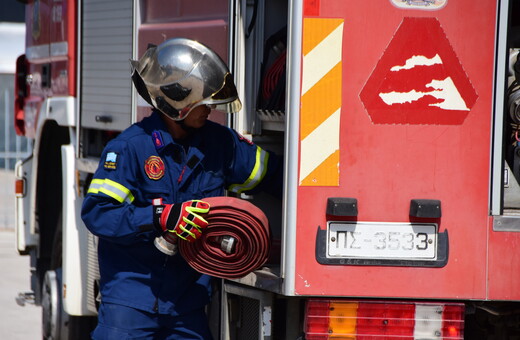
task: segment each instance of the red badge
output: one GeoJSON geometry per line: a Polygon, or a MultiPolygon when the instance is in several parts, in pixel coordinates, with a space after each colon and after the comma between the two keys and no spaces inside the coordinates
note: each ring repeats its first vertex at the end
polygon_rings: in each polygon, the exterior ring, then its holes
{"type": "Polygon", "coordinates": [[[145,162],[144,168],[146,173],[149,178],[153,180],[157,180],[161,179],[164,175],[165,171],[165,166],[163,161],[160,157],[156,156],[150,156],[145,162]]]}

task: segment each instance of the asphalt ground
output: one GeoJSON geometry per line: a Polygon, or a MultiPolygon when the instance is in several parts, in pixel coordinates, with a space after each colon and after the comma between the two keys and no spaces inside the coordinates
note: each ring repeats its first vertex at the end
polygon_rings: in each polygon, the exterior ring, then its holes
{"type": "Polygon", "coordinates": [[[14,226],[14,176],[12,172],[6,171],[0,171],[0,291],[0,339],[17,340],[31,340],[41,339],[41,308],[27,303],[24,307],[18,305],[15,300],[19,292],[26,292],[30,290],[30,265],[28,256],[20,256],[16,250],[14,226]]]}
{"type": "Polygon", "coordinates": [[[23,307],[18,305],[15,300],[19,292],[26,292],[30,290],[30,284],[29,257],[19,255],[15,248],[15,234],[13,229],[2,229],[0,232],[0,294],[0,339],[22,340],[37,339],[41,339],[41,308],[28,303],[23,307]]]}

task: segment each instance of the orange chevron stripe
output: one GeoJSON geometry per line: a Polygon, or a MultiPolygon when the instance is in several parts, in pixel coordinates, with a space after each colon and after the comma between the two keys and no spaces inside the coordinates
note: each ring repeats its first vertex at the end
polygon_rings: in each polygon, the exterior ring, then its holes
{"type": "Polygon", "coordinates": [[[301,97],[301,114],[300,139],[302,140],[309,134],[341,106],[342,76],[342,63],[340,62],[315,85],[301,97]]]}
{"type": "Polygon", "coordinates": [[[332,154],[312,172],[304,179],[300,183],[301,186],[339,186],[339,150],[338,150],[332,154]]]}
{"type": "Polygon", "coordinates": [[[320,18],[305,18],[303,26],[303,35],[302,52],[304,56],[309,52],[315,47],[336,28],[343,23],[344,19],[334,19],[328,18],[324,19],[320,18]]]}

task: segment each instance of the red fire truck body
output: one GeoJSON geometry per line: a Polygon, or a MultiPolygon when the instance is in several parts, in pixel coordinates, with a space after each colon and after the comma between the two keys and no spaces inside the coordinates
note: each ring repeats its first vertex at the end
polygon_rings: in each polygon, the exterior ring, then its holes
{"type": "MultiPolygon", "coordinates": [[[[504,248],[513,248],[520,234],[507,235],[507,241],[493,232],[493,219],[489,218],[489,191],[495,37],[495,30],[479,30],[478,39],[469,39],[476,27],[493,27],[496,20],[496,4],[488,2],[479,6],[480,15],[462,21],[459,14],[475,6],[472,1],[450,4],[438,11],[423,11],[416,15],[396,7],[381,12],[378,2],[357,2],[353,4],[333,1],[317,10],[324,19],[304,16],[303,61],[303,80],[306,75],[306,61],[312,57],[304,51],[320,43],[306,41],[305,31],[332,21],[342,30],[341,45],[341,70],[328,72],[313,88],[302,94],[300,121],[300,181],[297,188],[295,248],[295,293],[303,295],[344,295],[346,288],[353,296],[396,296],[418,298],[504,299],[512,298],[520,277],[495,263],[496,255],[509,264],[515,263],[515,252],[502,253],[504,248]],[[352,217],[357,222],[376,222],[385,226],[372,228],[382,239],[364,233],[351,240],[347,237],[347,249],[341,249],[337,254],[361,252],[370,247],[382,247],[378,266],[371,266],[370,259],[346,266],[329,258],[330,266],[315,261],[316,233],[327,246],[333,247],[330,233],[326,236],[327,223],[335,218],[326,216],[324,207],[329,197],[350,197],[356,199],[358,214],[352,217]],[[305,142],[312,133],[337,134],[336,150],[305,177],[301,174],[303,166],[314,161],[320,152],[316,144],[306,147],[305,142]],[[399,264],[383,258],[391,253],[388,248],[438,247],[428,255],[437,259],[414,266],[415,259],[402,251],[399,264]],[[402,225],[391,225],[395,223],[435,223],[437,238],[415,239],[399,234],[402,225]],[[440,212],[429,220],[411,215],[412,199],[437,200],[440,212]],[[452,91],[465,103],[459,106],[454,98],[446,99],[441,91],[452,91]],[[445,81],[444,85],[434,85],[432,79],[445,81]],[[320,130],[334,118],[334,123],[320,130]],[[452,81],[453,88],[443,87],[452,81]],[[494,238],[503,239],[495,244],[494,238]]],[[[324,64],[325,55],[318,62],[324,64]]],[[[309,73],[317,72],[315,66],[309,73]]]]}
{"type": "Polygon", "coordinates": [[[106,142],[151,111],[131,86],[129,59],[137,59],[149,46],[173,37],[187,37],[206,43],[228,62],[244,104],[243,111],[232,116],[213,111],[210,119],[229,125],[264,148],[283,154],[285,170],[282,202],[267,195],[243,196],[261,208],[269,217],[274,241],[269,263],[239,280],[220,280],[212,303],[208,308],[214,337],[224,339],[493,339],[520,333],[515,323],[520,297],[520,261],[515,251],[520,241],[520,152],[518,148],[520,121],[519,61],[520,24],[514,14],[520,1],[422,0],[294,0],[171,1],[161,0],[28,0],[26,6],[27,52],[17,60],[15,130],[34,141],[33,155],[17,164],[16,228],[18,252],[31,257],[31,292],[19,295],[20,303],[32,299],[43,307],[43,338],[77,339],[87,337],[95,323],[98,289],[96,238],[87,231],[80,218],[81,203],[106,142]]]}

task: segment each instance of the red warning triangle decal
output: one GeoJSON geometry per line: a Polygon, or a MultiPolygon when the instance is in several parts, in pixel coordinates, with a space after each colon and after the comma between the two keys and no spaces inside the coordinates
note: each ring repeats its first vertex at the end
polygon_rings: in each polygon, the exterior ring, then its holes
{"type": "Polygon", "coordinates": [[[437,19],[433,18],[404,18],[394,36],[360,94],[361,99],[373,122],[383,124],[446,124],[451,125],[462,124],[476,101],[478,96],[471,84],[462,66],[437,19]]]}

